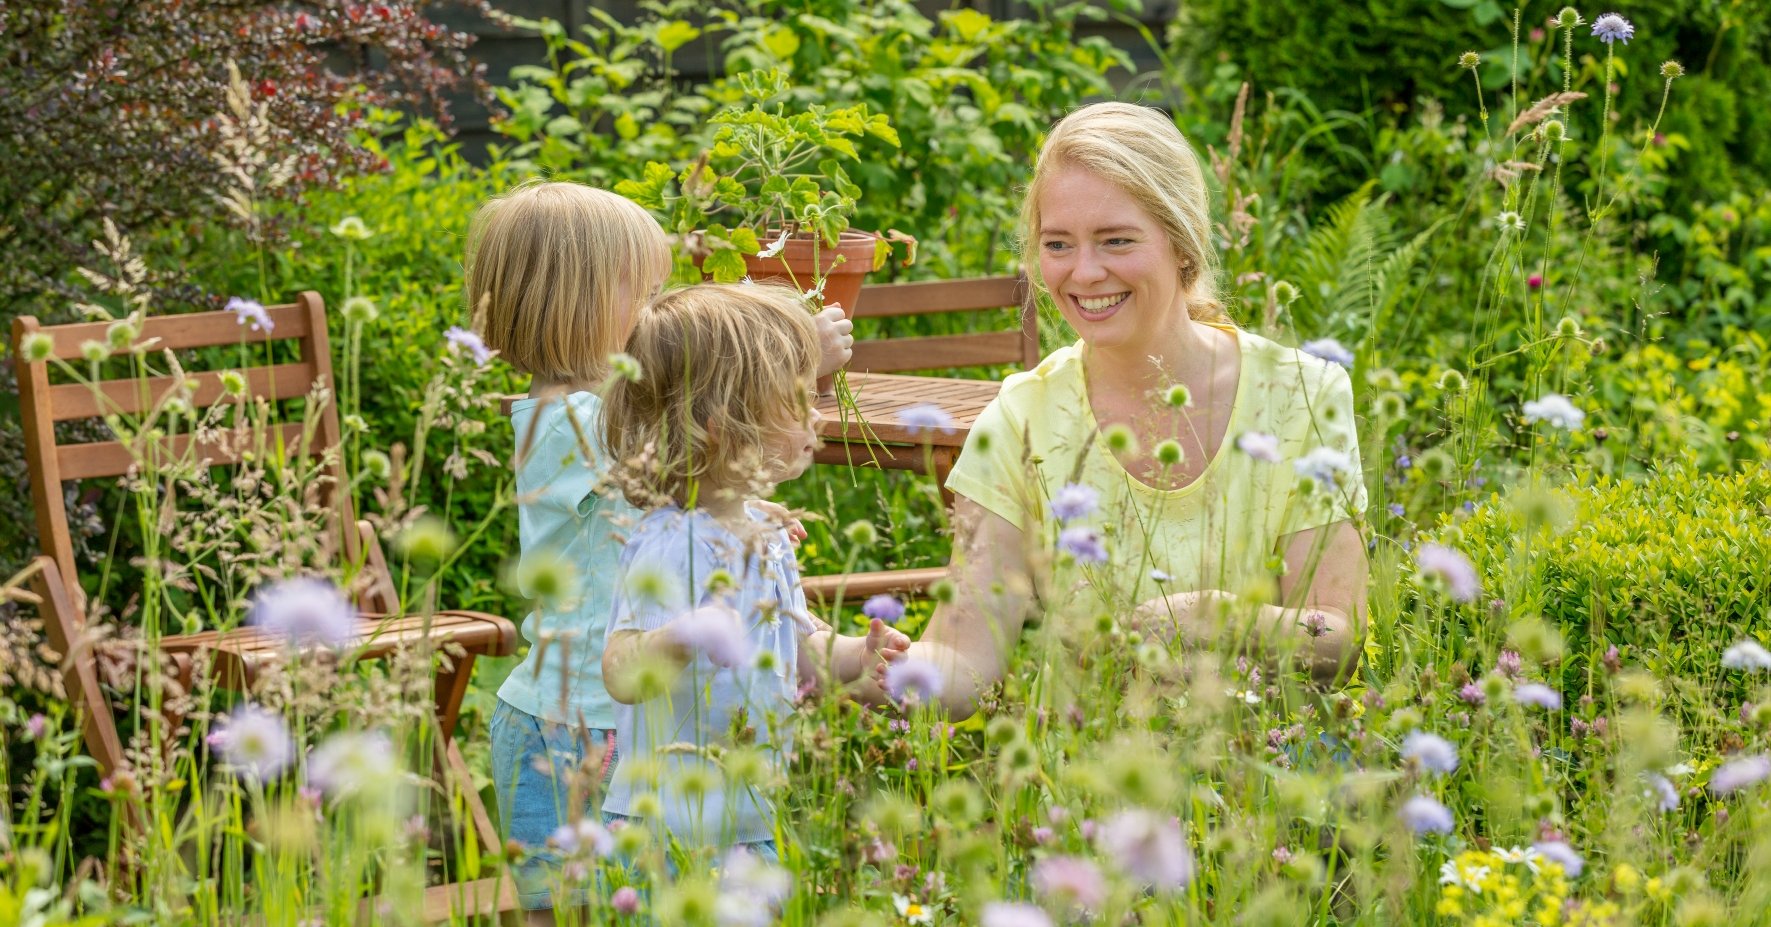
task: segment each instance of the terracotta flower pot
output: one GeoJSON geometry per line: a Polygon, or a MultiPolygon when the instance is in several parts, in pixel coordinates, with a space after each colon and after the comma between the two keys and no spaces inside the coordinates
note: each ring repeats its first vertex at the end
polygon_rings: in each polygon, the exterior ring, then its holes
{"type": "MultiPolygon", "coordinates": [[[[821,269],[827,275],[822,297],[825,305],[840,305],[848,316],[852,316],[863,281],[873,267],[878,234],[850,230],[842,233],[836,246],[832,247],[814,239],[813,235],[802,233],[788,238],[779,254],[767,258],[756,255],[744,255],[749,275],[755,281],[776,280],[797,284],[802,290],[810,288],[821,269]]],[[[758,236],[764,243],[772,243],[779,235],[772,231],[758,236]]]]}

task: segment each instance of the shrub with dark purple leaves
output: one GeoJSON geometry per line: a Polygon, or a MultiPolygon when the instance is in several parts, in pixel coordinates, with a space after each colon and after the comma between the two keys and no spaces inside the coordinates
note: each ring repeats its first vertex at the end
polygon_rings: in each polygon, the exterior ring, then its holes
{"type": "MultiPolygon", "coordinates": [[[[231,61],[247,82],[254,102],[267,104],[264,163],[290,166],[287,180],[261,196],[296,200],[305,189],[333,184],[344,176],[385,168],[383,159],[352,141],[369,104],[413,107],[448,119],[443,93],[466,84],[484,90],[478,70],[463,53],[472,36],[437,25],[415,0],[314,0],[297,4],[192,0],[0,0],[0,193],[0,246],[9,257],[0,264],[0,323],[26,311],[65,321],[73,267],[98,264],[88,249],[106,216],[127,231],[143,231],[226,212],[215,195],[223,185],[217,160],[231,61]]],[[[458,0],[483,13],[485,0],[458,0]]],[[[275,238],[275,227],[255,231],[275,238]]]]}

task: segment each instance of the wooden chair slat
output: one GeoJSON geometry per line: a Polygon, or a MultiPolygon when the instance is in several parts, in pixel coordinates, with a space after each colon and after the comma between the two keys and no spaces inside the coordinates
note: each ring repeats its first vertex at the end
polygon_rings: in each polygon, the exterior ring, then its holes
{"type": "MultiPolygon", "coordinates": [[[[158,339],[153,348],[180,350],[195,348],[244,344],[253,345],[282,340],[305,338],[313,331],[305,309],[297,303],[266,307],[266,311],[273,324],[271,331],[253,331],[249,325],[241,324],[234,312],[219,311],[147,317],[142,324],[141,339],[158,339]]],[[[82,345],[88,341],[106,342],[106,332],[113,322],[101,321],[40,327],[53,338],[53,357],[63,360],[74,360],[82,357],[82,345]]]]}
{"type": "Polygon", "coordinates": [[[1022,356],[1022,332],[1013,331],[858,341],[847,369],[860,372],[887,372],[1019,363],[1022,356]]]}
{"type": "MultiPolygon", "coordinates": [[[[59,445],[54,450],[60,478],[64,480],[122,476],[136,463],[136,457],[129,447],[118,441],[85,444],[59,445]]],[[[239,462],[239,451],[247,448],[229,450],[213,442],[200,442],[195,452],[198,459],[208,459],[211,465],[231,465],[239,462]]],[[[299,423],[286,423],[266,431],[267,440],[273,434],[280,434],[283,447],[291,451],[300,451],[303,426],[299,423]]],[[[181,459],[191,448],[193,436],[185,434],[168,437],[160,451],[164,459],[181,459]]],[[[319,454],[321,447],[308,448],[309,456],[319,454]]]]}
{"type": "MultiPolygon", "coordinates": [[[[140,380],[106,380],[90,384],[81,383],[57,385],[49,388],[53,420],[62,421],[100,417],[110,413],[135,414],[143,412],[179,386],[181,378],[166,376],[140,380]]],[[[246,379],[248,395],[274,400],[289,399],[307,395],[318,373],[310,362],[298,362],[265,367],[253,367],[238,371],[246,379]]],[[[201,409],[213,405],[225,397],[221,372],[192,372],[181,379],[196,382],[191,399],[193,405],[201,409]]]]}
{"type": "Polygon", "coordinates": [[[1025,302],[1026,291],[1022,278],[1014,276],[994,277],[875,285],[863,287],[853,314],[857,318],[878,318],[1006,308],[1020,308],[1025,302]]]}
{"type": "Polygon", "coordinates": [[[905,596],[925,596],[932,585],[948,576],[949,570],[945,567],[932,567],[881,571],[855,574],[838,574],[804,577],[801,583],[808,600],[822,607],[832,607],[839,598],[845,603],[855,603],[877,594],[893,594],[905,596]]]}

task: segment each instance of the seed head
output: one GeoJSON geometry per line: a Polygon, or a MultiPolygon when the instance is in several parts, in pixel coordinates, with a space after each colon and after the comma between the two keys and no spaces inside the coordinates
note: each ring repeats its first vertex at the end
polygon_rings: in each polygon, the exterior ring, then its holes
{"type": "Polygon", "coordinates": [[[1542,140],[1552,144],[1561,140],[1565,137],[1566,127],[1562,120],[1551,119],[1539,124],[1538,133],[1542,140]]]}
{"type": "Polygon", "coordinates": [[[361,459],[361,463],[364,470],[368,475],[377,480],[385,480],[391,472],[391,461],[386,453],[376,450],[365,451],[361,459]]]}
{"type": "Polygon", "coordinates": [[[1169,406],[1175,408],[1183,408],[1191,406],[1192,402],[1190,391],[1184,384],[1174,384],[1167,388],[1164,394],[1164,402],[1169,406]]]}
{"type": "Polygon", "coordinates": [[[1131,428],[1123,424],[1115,424],[1110,426],[1104,431],[1104,438],[1110,451],[1119,456],[1123,456],[1136,453],[1139,445],[1136,437],[1131,428]]]}
{"type": "Polygon", "coordinates": [[[376,304],[367,297],[355,296],[348,299],[343,303],[341,311],[347,321],[361,324],[375,321],[379,316],[379,310],[376,304]]]}
{"type": "Polygon", "coordinates": [[[38,331],[28,335],[21,341],[19,349],[20,354],[27,363],[41,363],[46,361],[54,354],[54,341],[51,335],[38,331]]]}
{"type": "Polygon", "coordinates": [[[1158,463],[1165,467],[1172,467],[1181,463],[1185,457],[1184,452],[1179,443],[1172,439],[1168,439],[1158,444],[1155,450],[1155,457],[1158,463]]]}
{"type": "Polygon", "coordinates": [[[1660,70],[1661,76],[1669,81],[1681,77],[1685,74],[1685,70],[1681,63],[1673,60],[1668,60],[1661,65],[1660,70]]]}
{"type": "Polygon", "coordinates": [[[1459,56],[1458,61],[1458,66],[1465,69],[1475,70],[1480,64],[1480,55],[1474,51],[1466,51],[1459,56]]]}
{"type": "Polygon", "coordinates": [[[1572,29],[1583,24],[1584,20],[1574,7],[1570,6],[1562,9],[1557,15],[1555,22],[1556,27],[1562,29],[1572,29]]]}
{"type": "Polygon", "coordinates": [[[88,339],[81,342],[80,348],[82,356],[90,363],[100,363],[111,355],[110,347],[103,342],[88,339]]]}
{"type": "Polygon", "coordinates": [[[863,520],[857,520],[846,526],[844,530],[844,536],[850,543],[864,547],[872,547],[877,541],[877,531],[871,522],[863,520]]]}

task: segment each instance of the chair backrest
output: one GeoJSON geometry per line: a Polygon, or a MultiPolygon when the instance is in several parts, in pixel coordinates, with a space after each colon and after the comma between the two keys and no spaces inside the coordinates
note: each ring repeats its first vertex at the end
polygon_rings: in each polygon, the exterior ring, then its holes
{"type": "Polygon", "coordinates": [[[933,369],[1019,363],[1025,369],[1036,365],[1040,357],[1036,310],[1030,300],[1030,288],[1023,276],[990,277],[863,286],[852,317],[858,319],[899,317],[954,312],[1009,311],[1018,314],[1016,329],[933,336],[857,340],[847,369],[858,372],[889,373],[933,369]]]}
{"type": "MultiPolygon", "coordinates": [[[[120,476],[128,472],[140,453],[159,453],[175,460],[191,449],[191,435],[174,435],[155,447],[129,446],[117,440],[75,444],[58,444],[55,423],[145,412],[181,385],[174,376],[51,385],[49,359],[27,362],[19,345],[38,331],[51,337],[53,359],[81,363],[83,343],[106,340],[108,321],[44,326],[31,316],[14,319],[13,342],[26,451],[37,526],[43,552],[53,558],[73,603],[85,602],[77,576],[62,487],[63,481],[120,476]]],[[[302,292],[294,303],[265,308],[271,327],[255,331],[228,310],[144,318],[139,339],[157,339],[155,349],[185,350],[247,344],[255,350],[267,342],[298,342],[301,360],[235,369],[246,379],[245,396],[275,401],[306,397],[318,381],[335,397],[324,306],[318,293],[302,292]]],[[[316,457],[339,445],[341,427],[333,403],[323,404],[309,442],[302,422],[281,423],[270,438],[293,455],[316,457]]],[[[226,393],[222,371],[187,372],[182,380],[194,383],[189,400],[196,409],[241,400],[226,393]]],[[[195,453],[215,464],[237,464],[245,450],[232,442],[199,443],[195,453]]],[[[330,497],[342,527],[353,526],[349,491],[333,491],[330,497]]],[[[340,530],[347,558],[357,559],[360,548],[356,530],[340,530]]],[[[345,486],[341,463],[334,457],[331,474],[334,490],[345,486]]]]}

